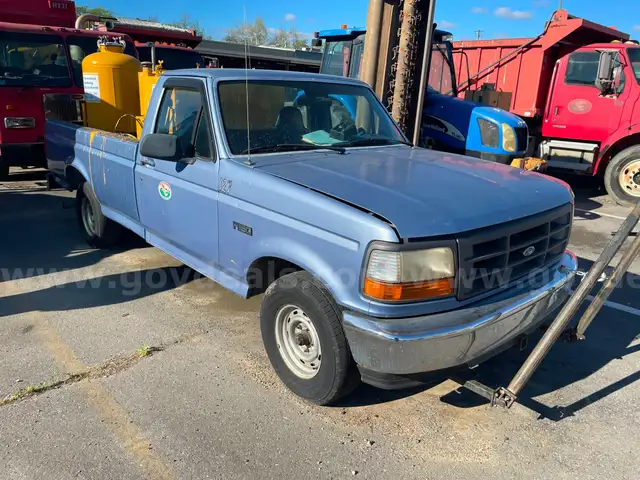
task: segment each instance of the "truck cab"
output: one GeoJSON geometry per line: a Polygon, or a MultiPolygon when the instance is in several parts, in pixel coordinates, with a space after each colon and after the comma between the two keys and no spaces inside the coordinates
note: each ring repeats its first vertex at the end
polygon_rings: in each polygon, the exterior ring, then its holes
{"type": "Polygon", "coordinates": [[[602,174],[610,194],[622,204],[640,200],[640,109],[637,104],[640,97],[640,46],[634,43],[598,43],[583,47],[565,55],[557,61],[543,117],[541,154],[558,158],[552,165],[569,169],[590,168],[593,174],[602,174]],[[636,149],[623,156],[616,156],[630,147],[636,149]]]}
{"type": "MultiPolygon", "coordinates": [[[[452,34],[437,29],[434,33],[427,95],[422,113],[422,127],[420,146],[456,153],[464,154],[501,163],[510,164],[514,159],[524,157],[528,143],[528,129],[524,121],[506,111],[478,103],[461,100],[457,98],[455,67],[452,61],[452,34]]],[[[321,73],[360,78],[366,32],[365,28],[344,28],[320,31],[317,36],[325,42],[321,73]]],[[[346,105],[348,110],[354,107],[346,105]]]]}

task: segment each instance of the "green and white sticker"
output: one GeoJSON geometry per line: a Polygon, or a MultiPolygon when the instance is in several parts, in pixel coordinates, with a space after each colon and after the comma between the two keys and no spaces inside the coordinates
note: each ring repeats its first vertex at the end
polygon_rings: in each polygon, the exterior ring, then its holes
{"type": "Polygon", "coordinates": [[[158,191],[161,197],[165,200],[170,200],[171,198],[172,193],[171,191],[171,187],[169,183],[164,181],[159,183],[158,187],[158,191]]]}

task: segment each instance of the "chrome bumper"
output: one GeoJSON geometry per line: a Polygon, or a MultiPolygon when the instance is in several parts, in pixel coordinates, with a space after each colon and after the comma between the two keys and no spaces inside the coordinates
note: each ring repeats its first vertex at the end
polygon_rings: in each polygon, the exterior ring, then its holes
{"type": "Polygon", "coordinates": [[[562,305],[568,297],[577,268],[577,258],[571,253],[566,251],[559,266],[552,272],[548,282],[538,289],[527,286],[514,288],[491,297],[466,308],[440,314],[400,319],[381,319],[363,316],[350,312],[343,312],[344,328],[354,360],[361,366],[373,371],[394,374],[407,374],[427,372],[464,365],[472,365],[497,353],[520,336],[533,330],[562,305]]]}

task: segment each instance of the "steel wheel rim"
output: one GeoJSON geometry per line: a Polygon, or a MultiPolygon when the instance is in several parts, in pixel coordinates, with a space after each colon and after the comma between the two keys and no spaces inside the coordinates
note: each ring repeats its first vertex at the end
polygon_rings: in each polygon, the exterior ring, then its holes
{"type": "Polygon", "coordinates": [[[275,337],[279,352],[287,367],[298,377],[304,379],[310,379],[316,376],[320,368],[322,355],[320,340],[316,329],[313,323],[306,313],[300,307],[293,305],[286,305],[279,309],[276,315],[275,330],[275,337]]]}
{"type": "Polygon", "coordinates": [[[82,199],[81,210],[81,214],[84,226],[86,231],[91,235],[95,235],[95,218],[92,206],[88,199],[86,197],[82,199]]]}
{"type": "Polygon", "coordinates": [[[626,165],[620,173],[619,182],[623,190],[630,195],[636,197],[640,197],[640,158],[626,165]]]}

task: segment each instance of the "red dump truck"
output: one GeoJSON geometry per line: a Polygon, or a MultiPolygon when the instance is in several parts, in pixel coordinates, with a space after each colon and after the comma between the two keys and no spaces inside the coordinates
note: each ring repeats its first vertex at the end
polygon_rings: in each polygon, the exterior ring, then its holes
{"type": "Polygon", "coordinates": [[[566,10],[557,10],[545,25],[543,32],[534,38],[467,41],[454,42],[453,53],[457,77],[464,81],[458,88],[461,97],[504,108],[522,117],[528,123],[530,135],[529,155],[547,159],[549,167],[601,176],[611,197],[619,204],[628,206],[640,201],[640,46],[625,33],[569,15],[566,10]]]}

